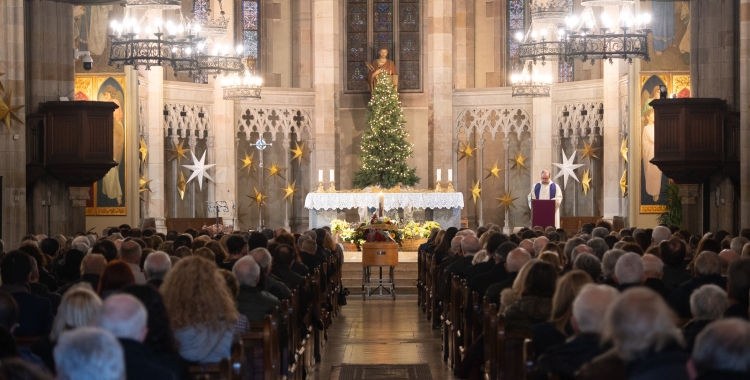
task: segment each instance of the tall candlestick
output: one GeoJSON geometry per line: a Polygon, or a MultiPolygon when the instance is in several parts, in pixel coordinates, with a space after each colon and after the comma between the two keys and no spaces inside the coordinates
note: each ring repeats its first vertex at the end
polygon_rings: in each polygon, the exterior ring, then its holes
{"type": "Polygon", "coordinates": [[[442,180],[441,176],[442,172],[441,174],[441,169],[437,169],[437,182],[440,182],[442,180]]]}
{"type": "Polygon", "coordinates": [[[330,169],[330,173],[329,178],[330,176],[330,182],[334,182],[334,177],[335,179],[334,175],[335,171],[334,169],[330,169]]]}
{"type": "Polygon", "coordinates": [[[452,173],[453,175],[452,169],[448,169],[448,181],[452,181],[453,178],[452,173]]]}
{"type": "Polygon", "coordinates": [[[324,170],[320,169],[318,175],[318,180],[319,182],[323,182],[323,171],[324,170]]]}
{"type": "Polygon", "coordinates": [[[378,211],[379,215],[377,216],[383,216],[384,206],[384,195],[381,191],[378,195],[379,205],[379,209],[378,211]]]}

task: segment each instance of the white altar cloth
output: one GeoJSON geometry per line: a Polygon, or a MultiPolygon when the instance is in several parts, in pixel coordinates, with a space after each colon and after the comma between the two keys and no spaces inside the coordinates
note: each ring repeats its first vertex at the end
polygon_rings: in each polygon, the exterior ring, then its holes
{"type": "MultiPolygon", "coordinates": [[[[384,199],[384,210],[390,210],[409,207],[415,209],[462,209],[464,206],[463,194],[458,192],[409,192],[407,193],[383,193],[384,199]]],[[[354,209],[364,207],[376,208],[379,206],[378,193],[345,193],[308,193],[305,202],[305,208],[313,210],[329,210],[354,209]]]]}

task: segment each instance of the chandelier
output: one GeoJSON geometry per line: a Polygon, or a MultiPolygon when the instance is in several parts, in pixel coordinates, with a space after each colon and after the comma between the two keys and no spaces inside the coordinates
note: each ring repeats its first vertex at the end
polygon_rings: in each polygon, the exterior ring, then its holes
{"type": "Polygon", "coordinates": [[[538,0],[531,5],[532,19],[532,26],[525,35],[519,33],[515,36],[519,43],[518,50],[518,57],[521,62],[541,60],[543,65],[549,60],[559,60],[568,62],[577,59],[594,63],[597,58],[611,61],[616,58],[628,60],[630,63],[635,58],[649,59],[648,52],[648,35],[650,31],[650,15],[644,13],[635,18],[630,10],[633,0],[583,0],[582,3],[585,7],[580,17],[570,15],[570,6],[567,1],[549,0],[538,0]],[[613,20],[604,11],[601,15],[601,27],[597,24],[592,6],[608,6],[616,5],[621,7],[617,20],[613,20]]]}
{"type": "Polygon", "coordinates": [[[552,83],[551,76],[537,74],[529,75],[528,68],[524,68],[523,73],[511,76],[512,90],[512,97],[550,97],[551,81],[552,83]]]}
{"type": "Polygon", "coordinates": [[[160,10],[179,9],[181,6],[181,0],[125,0],[125,7],[135,9],[153,9],[160,10]]]}
{"type": "MultiPolygon", "coordinates": [[[[209,37],[224,37],[227,33],[227,27],[230,20],[225,17],[225,13],[223,9],[223,5],[221,0],[219,0],[220,13],[218,18],[211,18],[212,9],[208,8],[201,12],[194,12],[193,22],[201,26],[202,32],[203,35],[209,37]]],[[[207,7],[210,2],[209,0],[205,0],[207,7]]]]}
{"type": "Polygon", "coordinates": [[[186,72],[192,76],[193,72],[199,75],[213,75],[214,79],[219,74],[238,73],[242,73],[244,69],[241,55],[243,48],[240,44],[234,50],[228,45],[223,45],[218,44],[214,45],[211,54],[208,54],[208,49],[205,42],[201,41],[196,46],[195,54],[192,55],[190,63],[179,68],[175,68],[175,72],[181,71],[186,72]]]}
{"type": "Polygon", "coordinates": [[[254,72],[254,60],[248,56],[246,69],[242,75],[235,73],[231,75],[227,75],[222,78],[223,99],[227,100],[250,99],[261,99],[262,78],[254,72]]]}

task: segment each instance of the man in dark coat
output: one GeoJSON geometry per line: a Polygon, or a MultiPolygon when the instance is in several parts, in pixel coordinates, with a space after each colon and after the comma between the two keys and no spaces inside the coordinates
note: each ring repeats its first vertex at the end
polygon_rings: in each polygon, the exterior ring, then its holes
{"type": "Polygon", "coordinates": [[[517,244],[510,242],[504,242],[494,251],[494,260],[495,266],[490,270],[482,274],[475,277],[469,284],[471,291],[475,291],[482,297],[485,295],[486,291],[492,284],[500,282],[504,280],[508,273],[505,267],[505,263],[510,252],[518,247],[517,244]]]}
{"type": "Polygon", "coordinates": [[[716,285],[723,289],[726,289],[726,279],[720,275],[721,265],[717,254],[709,251],[704,251],[699,254],[694,263],[694,278],[684,283],[674,290],[668,300],[669,305],[677,312],[680,318],[687,319],[692,318],[689,301],[690,296],[693,291],[703,285],[710,284],[716,285]]]}
{"type": "Polygon", "coordinates": [[[252,257],[248,256],[241,259],[236,262],[232,270],[240,285],[240,292],[236,299],[239,312],[247,317],[249,321],[262,321],[265,315],[271,313],[274,307],[279,307],[281,304],[277,298],[266,292],[257,286],[260,278],[260,267],[252,257]]]}
{"type": "Polygon", "coordinates": [[[11,294],[18,305],[19,311],[19,319],[20,324],[14,332],[17,337],[48,335],[54,318],[51,304],[49,299],[31,293],[29,282],[33,270],[31,257],[20,251],[12,251],[5,256],[0,263],[0,278],[2,282],[0,289],[11,294]]]}
{"type": "Polygon", "coordinates": [[[690,360],[687,366],[692,379],[709,380],[737,380],[750,378],[750,329],[750,322],[737,318],[730,318],[717,321],[709,325],[698,337],[690,360]]]}

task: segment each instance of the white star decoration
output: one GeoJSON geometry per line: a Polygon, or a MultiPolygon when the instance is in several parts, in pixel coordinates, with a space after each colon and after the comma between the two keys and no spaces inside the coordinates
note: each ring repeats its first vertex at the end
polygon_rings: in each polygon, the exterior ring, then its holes
{"type": "Polygon", "coordinates": [[[577,182],[580,182],[576,176],[574,171],[578,168],[585,165],[583,164],[573,164],[576,155],[575,150],[570,158],[566,157],[566,155],[563,148],[562,152],[563,162],[562,164],[554,163],[553,165],[558,166],[559,170],[558,174],[553,178],[556,179],[561,176],[564,176],[564,183],[563,187],[564,189],[567,185],[568,178],[572,176],[577,182]]]}
{"type": "Polygon", "coordinates": [[[181,165],[193,171],[191,175],[186,183],[189,183],[192,179],[197,177],[199,185],[200,190],[202,190],[202,185],[203,177],[205,177],[211,181],[215,182],[211,176],[207,172],[207,170],[216,165],[214,164],[205,165],[205,157],[206,153],[205,150],[200,160],[199,161],[191,150],[191,153],[194,165],[181,165]]]}

